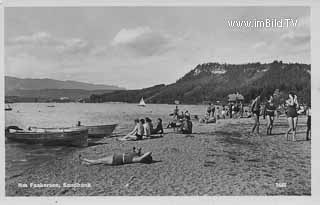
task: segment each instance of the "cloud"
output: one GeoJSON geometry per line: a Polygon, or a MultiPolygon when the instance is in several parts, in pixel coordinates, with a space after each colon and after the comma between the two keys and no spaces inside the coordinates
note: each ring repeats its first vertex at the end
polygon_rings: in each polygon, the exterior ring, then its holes
{"type": "Polygon", "coordinates": [[[41,31],[42,32],[36,32],[32,34],[28,35],[23,35],[12,38],[8,40],[8,46],[15,47],[19,47],[22,49],[28,49],[41,48],[52,49],[52,50],[62,54],[67,53],[74,53],[88,52],[89,47],[90,47],[88,42],[80,38],[68,38],[64,39],[55,37],[51,34],[50,33],[41,31]]]}
{"type": "Polygon", "coordinates": [[[140,36],[145,35],[152,33],[152,30],[148,27],[136,27],[138,28],[130,29],[121,29],[116,35],[110,44],[115,46],[117,45],[134,43],[140,36]]]}
{"type": "Polygon", "coordinates": [[[267,43],[264,41],[259,42],[255,43],[252,47],[254,49],[258,49],[267,47],[267,43]]]}
{"type": "Polygon", "coordinates": [[[14,38],[9,39],[8,43],[10,44],[8,45],[24,45],[28,44],[47,45],[51,45],[59,43],[59,41],[52,36],[52,35],[46,32],[37,32],[30,35],[24,35],[18,36],[14,38]]]}
{"type": "Polygon", "coordinates": [[[59,52],[66,53],[64,52],[73,53],[77,53],[85,51],[88,51],[90,46],[89,46],[88,42],[82,39],[78,38],[71,38],[73,39],[68,39],[63,41],[61,44],[56,47],[57,51],[59,52]]]}
{"type": "Polygon", "coordinates": [[[121,29],[115,36],[111,42],[111,46],[115,46],[124,48],[129,50],[135,54],[141,56],[150,56],[163,53],[167,51],[172,47],[174,42],[174,38],[166,34],[161,32],[155,31],[148,27],[139,27],[131,29],[121,29]]]}
{"type": "Polygon", "coordinates": [[[285,43],[295,45],[299,45],[303,44],[310,43],[310,33],[302,33],[290,31],[290,32],[285,33],[279,38],[285,43]]]}

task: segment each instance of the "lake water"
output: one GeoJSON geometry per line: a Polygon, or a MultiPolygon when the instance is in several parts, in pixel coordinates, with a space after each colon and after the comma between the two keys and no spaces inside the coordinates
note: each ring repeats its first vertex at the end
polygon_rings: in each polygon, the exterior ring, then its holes
{"type": "MultiPolygon", "coordinates": [[[[162,118],[165,125],[172,118],[168,115],[173,112],[175,105],[157,104],[149,104],[145,107],[140,107],[135,104],[111,103],[51,103],[16,103],[12,105],[13,111],[5,111],[5,126],[14,125],[26,129],[30,126],[45,127],[64,127],[75,126],[78,121],[83,125],[93,125],[115,123],[119,124],[114,132],[118,135],[126,135],[133,127],[133,120],[136,118],[142,118],[149,117],[155,122],[158,117],[162,118]],[[47,107],[53,105],[55,107],[47,107]]],[[[39,145],[26,145],[18,143],[6,143],[5,147],[6,159],[6,172],[10,175],[26,168],[35,166],[42,163],[47,162],[54,157],[62,157],[67,154],[78,148],[66,147],[46,147],[39,145]]],[[[188,110],[192,115],[204,115],[206,109],[206,105],[179,105],[180,112],[188,110]]]]}

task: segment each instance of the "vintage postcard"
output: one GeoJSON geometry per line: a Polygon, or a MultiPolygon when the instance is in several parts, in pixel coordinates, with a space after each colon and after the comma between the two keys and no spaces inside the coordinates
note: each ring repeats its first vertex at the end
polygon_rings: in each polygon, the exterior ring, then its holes
{"type": "Polygon", "coordinates": [[[177,5],[116,5],[93,5],[75,6],[4,6],[4,111],[5,197],[36,196],[268,196],[311,196],[311,145],[313,141],[311,126],[311,7],[306,5],[285,6],[177,5]]]}

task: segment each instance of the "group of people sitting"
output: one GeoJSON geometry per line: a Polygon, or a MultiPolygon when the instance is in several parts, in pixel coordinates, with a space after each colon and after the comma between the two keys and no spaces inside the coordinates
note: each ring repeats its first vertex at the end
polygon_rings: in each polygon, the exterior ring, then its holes
{"type": "Polygon", "coordinates": [[[180,115],[179,112],[178,106],[175,107],[173,114],[169,114],[172,116],[173,116],[173,121],[169,122],[167,128],[172,128],[175,130],[177,130],[177,133],[186,134],[192,134],[192,127],[193,125],[191,120],[191,116],[188,110],[187,109],[184,113],[182,110],[180,115]]]}
{"type": "Polygon", "coordinates": [[[162,119],[160,118],[157,119],[157,124],[155,128],[154,127],[151,119],[147,117],[144,119],[135,119],[134,122],[135,126],[133,130],[128,134],[125,136],[121,138],[119,138],[119,140],[124,141],[137,140],[141,140],[145,138],[151,138],[152,136],[153,135],[158,134],[162,135],[164,132],[163,130],[162,119]]]}

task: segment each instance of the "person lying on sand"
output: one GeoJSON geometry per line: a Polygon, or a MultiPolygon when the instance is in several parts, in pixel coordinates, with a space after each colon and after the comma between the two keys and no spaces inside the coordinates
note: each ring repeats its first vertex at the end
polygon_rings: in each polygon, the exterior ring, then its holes
{"type": "Polygon", "coordinates": [[[141,153],[141,147],[137,152],[135,147],[133,147],[133,151],[129,153],[124,153],[118,154],[120,153],[115,153],[106,157],[105,157],[98,159],[92,160],[84,158],[83,159],[81,155],[79,155],[79,160],[80,160],[82,164],[89,165],[95,165],[99,164],[108,165],[120,165],[134,163],[151,163],[152,161],[152,155],[151,157],[152,152],[148,152],[144,154],[141,153]]]}
{"type": "Polygon", "coordinates": [[[123,141],[137,140],[141,140],[144,134],[144,128],[143,124],[145,123],[144,119],[135,119],[134,121],[135,125],[134,129],[128,134],[127,135],[123,137],[118,139],[118,140],[123,141]]]}

